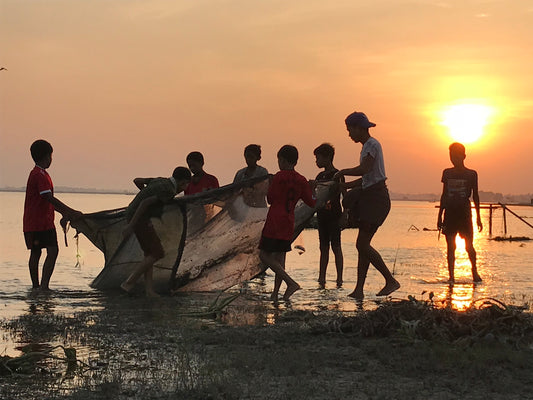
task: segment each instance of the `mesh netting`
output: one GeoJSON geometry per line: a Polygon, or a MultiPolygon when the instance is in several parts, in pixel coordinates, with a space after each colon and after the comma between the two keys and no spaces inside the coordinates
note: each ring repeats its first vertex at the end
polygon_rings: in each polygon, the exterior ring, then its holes
{"type": "MultiPolygon", "coordinates": [[[[159,292],[178,291],[206,291],[223,290],[254,277],[261,271],[258,245],[268,210],[264,199],[268,186],[268,175],[225,186],[193,195],[176,197],[172,203],[164,206],[161,218],[152,218],[152,222],[165,251],[165,256],[154,265],[154,289],[159,292]]],[[[71,222],[73,226],[105,254],[105,267],[92,283],[93,287],[100,289],[117,289],[143,259],[143,253],[134,234],[124,240],[122,233],[126,225],[125,208],[86,214],[83,219],[71,222]]],[[[317,206],[312,209],[300,201],[295,209],[295,237],[300,233],[317,208],[323,206],[334,189],[334,183],[322,183],[316,188],[317,206]]]]}

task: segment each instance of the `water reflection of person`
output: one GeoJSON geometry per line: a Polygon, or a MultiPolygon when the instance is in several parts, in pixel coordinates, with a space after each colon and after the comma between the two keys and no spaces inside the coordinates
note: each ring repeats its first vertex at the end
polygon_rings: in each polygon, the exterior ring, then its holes
{"type": "Polygon", "coordinates": [[[362,189],[359,201],[360,224],[356,245],[358,252],[358,263],[357,282],[354,290],[349,296],[361,301],[364,297],[364,285],[370,263],[380,272],[385,279],[385,285],[376,295],[383,296],[388,295],[400,288],[400,284],[392,275],[378,251],[371,246],[371,241],[377,230],[385,220],[390,210],[391,205],[387,187],[385,183],[386,178],[384,166],[383,152],[380,143],[369,134],[369,128],[376,126],[361,112],[354,112],[347,117],[345,121],[349,136],[354,142],[363,144],[360,156],[360,164],[355,167],[341,170],[335,174],[334,179],[340,179],[345,176],[362,176],[358,180],[345,184],[348,188],[360,183],[362,189]]]}
{"type": "Polygon", "coordinates": [[[474,284],[462,285],[456,285],[449,283],[446,288],[445,292],[446,302],[446,307],[455,309],[460,311],[465,310],[471,307],[474,302],[474,298],[476,294],[476,286],[478,286],[474,284]]]}
{"type": "MultiPolygon", "coordinates": [[[[244,156],[247,166],[239,170],[234,177],[233,183],[237,183],[249,179],[268,175],[268,170],[256,163],[261,159],[261,147],[256,144],[248,144],[244,150],[244,156]]],[[[248,205],[254,207],[267,207],[266,196],[268,189],[269,181],[265,179],[265,180],[248,187],[243,188],[242,192],[244,202],[248,205]]]]}
{"type": "Polygon", "coordinates": [[[36,297],[34,292],[28,296],[28,305],[27,314],[32,316],[32,318],[26,318],[24,315],[17,319],[19,325],[17,329],[17,338],[16,342],[24,344],[19,349],[23,347],[28,351],[44,351],[48,350],[52,347],[50,343],[54,342],[55,333],[53,329],[43,329],[43,325],[42,321],[49,320],[54,315],[57,304],[57,297],[45,292],[36,297]]]}
{"type": "Polygon", "coordinates": [[[475,205],[477,225],[480,232],[483,228],[480,216],[480,204],[478,190],[478,176],[476,170],[468,169],[464,164],[466,153],[464,145],[457,143],[452,143],[449,148],[449,153],[453,168],[444,169],[442,176],[443,188],[441,197],[437,225],[438,229],[441,229],[446,238],[447,246],[447,256],[450,284],[455,281],[454,269],[456,244],[455,240],[458,233],[465,241],[465,245],[472,267],[472,274],[474,283],[483,281],[477,271],[476,258],[476,252],[473,245],[473,226],[470,199],[471,195],[475,205]],[[444,220],[442,217],[444,211],[444,220]]]}

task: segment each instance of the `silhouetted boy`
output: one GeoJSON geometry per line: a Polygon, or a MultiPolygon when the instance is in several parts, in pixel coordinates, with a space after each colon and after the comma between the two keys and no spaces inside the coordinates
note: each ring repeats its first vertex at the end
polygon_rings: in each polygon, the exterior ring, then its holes
{"type": "MultiPolygon", "coordinates": [[[[249,179],[268,175],[267,169],[257,164],[257,163],[261,158],[261,147],[256,144],[248,144],[244,150],[244,156],[247,166],[237,171],[234,178],[233,183],[237,183],[249,179]]],[[[248,205],[254,207],[265,207],[267,206],[265,198],[268,187],[268,179],[257,183],[250,187],[246,187],[242,189],[244,202],[248,205]]]]}
{"type": "Polygon", "coordinates": [[[441,197],[437,225],[438,229],[441,229],[446,238],[447,246],[447,257],[450,283],[454,283],[455,248],[456,250],[455,238],[458,233],[465,241],[465,245],[472,267],[473,282],[482,282],[481,278],[477,271],[476,258],[476,252],[473,245],[473,228],[470,196],[472,196],[475,205],[477,225],[480,232],[483,228],[480,216],[480,204],[478,190],[478,176],[476,171],[465,167],[464,162],[466,155],[465,147],[460,143],[452,143],[449,147],[450,160],[455,167],[446,169],[442,173],[443,191],[441,197]],[[441,217],[444,210],[444,219],[441,217]]]}
{"type": "Polygon", "coordinates": [[[53,149],[50,143],[44,140],[36,140],[30,147],[31,156],[35,162],[35,167],[30,173],[27,183],[24,207],[23,224],[23,229],[26,245],[30,251],[29,266],[33,289],[41,288],[48,291],[50,279],[54,270],[59,250],[54,220],[54,211],[61,213],[64,221],[80,218],[83,214],[67,206],[54,196],[54,190],[52,180],[46,169],[51,166],[53,149]],[[41,283],[39,285],[39,262],[43,248],[46,248],[47,254],[43,267],[41,283]]]}
{"type": "MultiPolygon", "coordinates": [[[[329,261],[329,257],[330,245],[335,258],[337,277],[336,281],[337,287],[341,287],[343,282],[343,255],[341,245],[341,230],[339,222],[342,212],[340,201],[340,192],[325,204],[325,206],[317,211],[317,217],[320,253],[320,262],[318,283],[321,287],[325,287],[327,266],[329,261]]],[[[325,143],[319,146],[313,151],[316,158],[316,165],[324,170],[317,175],[316,182],[332,181],[333,177],[338,171],[333,165],[333,161],[335,150],[331,144],[325,143]]]]}
{"type": "Polygon", "coordinates": [[[126,218],[128,223],[123,232],[125,239],[134,233],[144,254],[144,259],[130,276],[121,284],[121,288],[127,292],[132,290],[137,280],[144,274],[146,291],[146,295],[150,297],[158,296],[153,290],[152,278],[154,262],[164,257],[164,248],[150,220],[159,205],[171,202],[174,197],[185,189],[191,180],[191,173],[186,167],[175,167],[171,178],[135,178],[134,182],[140,191],[126,209],[126,218]]]}
{"type": "Polygon", "coordinates": [[[376,232],[386,219],[391,207],[390,197],[387,188],[383,153],[381,145],[375,138],[370,136],[369,128],[374,127],[374,123],[370,122],[365,114],[361,112],[354,112],[344,120],[351,140],[363,145],[360,155],[360,164],[355,167],[341,170],[335,175],[336,179],[345,176],[362,176],[358,180],[346,184],[347,187],[359,186],[362,188],[358,204],[359,210],[359,231],[356,243],[358,254],[358,267],[356,288],[349,296],[359,300],[364,298],[364,285],[370,263],[381,273],[385,280],[385,285],[376,295],[383,296],[388,295],[400,288],[400,284],[392,275],[378,251],[371,246],[371,241],[376,232]]]}
{"type": "Polygon", "coordinates": [[[291,251],[291,243],[294,233],[295,215],[294,211],[297,202],[301,199],[312,208],[316,202],[313,196],[310,184],[307,179],[294,170],[298,160],[298,149],[291,145],[285,145],[279,150],[277,155],[280,171],[273,176],[267,195],[267,200],[270,206],[262,233],[260,244],[260,258],[264,265],[271,268],[275,273],[275,280],[274,289],[271,296],[272,300],[277,300],[279,289],[283,280],[287,284],[287,288],[282,299],[288,300],[293,293],[300,289],[298,283],[292,279],[285,270],[285,264],[286,252],[291,251]]]}
{"type": "Polygon", "coordinates": [[[202,153],[195,151],[188,154],[186,158],[186,161],[193,176],[192,175],[191,181],[184,191],[185,195],[189,195],[201,192],[210,189],[218,188],[219,184],[218,179],[213,175],[208,174],[203,170],[204,160],[202,153]]]}

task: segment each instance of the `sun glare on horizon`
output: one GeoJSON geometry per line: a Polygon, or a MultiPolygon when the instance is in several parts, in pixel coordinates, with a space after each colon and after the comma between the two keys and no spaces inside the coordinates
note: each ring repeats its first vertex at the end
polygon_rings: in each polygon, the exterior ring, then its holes
{"type": "Polygon", "coordinates": [[[493,108],[489,106],[480,104],[468,104],[456,104],[446,107],[442,112],[442,117],[441,124],[447,127],[450,135],[453,140],[465,144],[469,144],[475,142],[481,138],[485,132],[485,128],[488,124],[490,118],[493,113],[493,108]]]}

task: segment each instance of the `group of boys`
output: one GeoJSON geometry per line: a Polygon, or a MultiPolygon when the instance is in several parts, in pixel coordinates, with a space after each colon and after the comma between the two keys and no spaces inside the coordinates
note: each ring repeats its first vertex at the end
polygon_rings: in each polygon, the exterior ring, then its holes
{"type": "MultiPolygon", "coordinates": [[[[371,246],[371,240],[388,215],[391,205],[387,187],[383,155],[381,144],[369,134],[369,128],[376,126],[361,112],[354,112],[344,120],[351,140],[362,145],[359,166],[338,170],[333,166],[334,148],[325,142],[314,150],[317,166],[323,169],[312,183],[294,170],[298,160],[298,149],[291,145],[282,146],[277,154],[279,171],[270,179],[266,199],[270,205],[259,245],[261,262],[265,268],[271,268],[276,275],[271,299],[276,300],[283,281],[287,287],[283,297],[286,301],[301,287],[285,270],[286,253],[290,251],[294,233],[295,207],[300,199],[312,208],[316,203],[312,188],[318,181],[339,181],[339,191],[317,213],[320,250],[319,286],[325,286],[330,247],[334,255],[337,275],[337,288],[343,285],[343,256],[341,246],[341,216],[343,212],[340,202],[341,191],[345,196],[347,188],[358,190],[357,202],[359,231],[356,243],[358,254],[357,282],[354,291],[348,295],[360,301],[364,298],[363,289],[370,263],[380,272],[385,280],[385,285],[376,295],[381,296],[388,295],[400,288],[400,283],[393,277],[378,251],[371,246]],[[346,183],[345,176],[361,176],[357,180],[346,183]]],[[[191,152],[186,159],[189,168],[177,167],[170,178],[135,178],[134,182],[140,191],[126,209],[127,224],[123,233],[125,238],[135,233],[145,258],[120,287],[129,293],[143,274],[148,296],[157,296],[152,287],[153,264],[164,256],[164,250],[150,220],[160,208],[154,205],[169,203],[179,192],[188,195],[219,187],[218,178],[203,171],[204,160],[201,152],[191,152]]],[[[58,252],[57,236],[54,223],[54,209],[63,215],[63,221],[83,218],[82,213],[67,206],[54,196],[52,180],[46,171],[52,161],[52,146],[44,140],[37,140],[31,145],[30,152],[36,165],[29,175],[24,210],[23,229],[27,247],[30,251],[29,267],[33,288],[48,290],[58,252]],[[39,281],[38,266],[43,247],[47,250],[41,283],[39,281]]],[[[482,281],[476,269],[476,255],[473,246],[473,233],[469,199],[472,194],[476,208],[478,228],[482,228],[479,212],[479,198],[477,190],[477,173],[464,167],[465,147],[455,142],[450,148],[450,157],[454,167],[443,172],[443,191],[437,225],[447,237],[450,281],[454,279],[454,241],[457,234],[465,238],[471,262],[474,281],[482,281]]],[[[268,174],[267,170],[256,163],[261,159],[260,145],[250,145],[245,148],[244,155],[247,166],[236,173],[234,182],[268,174]]],[[[249,200],[256,206],[266,206],[263,195],[249,200]]]]}

